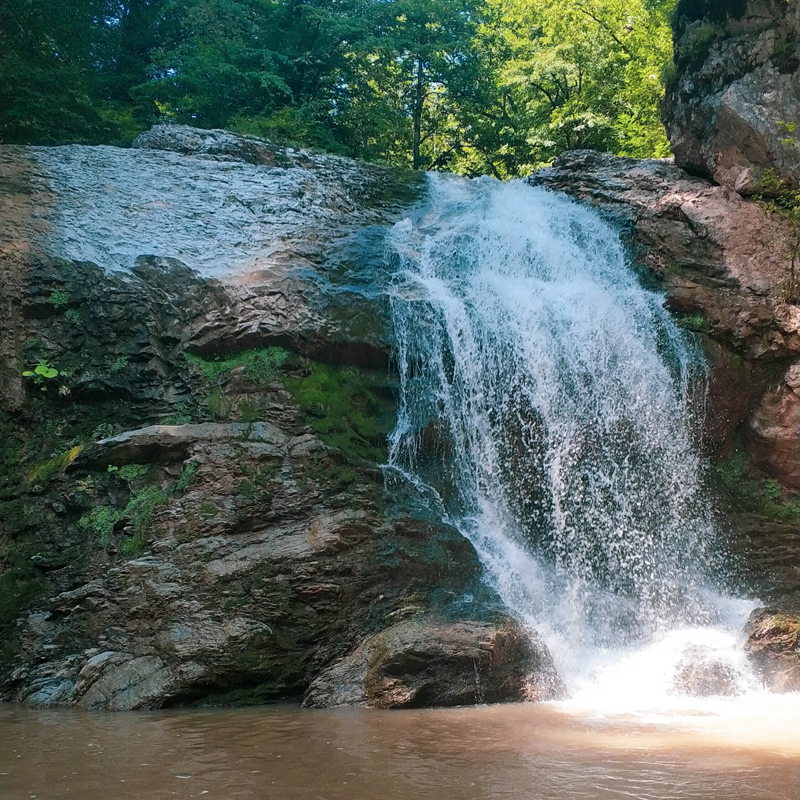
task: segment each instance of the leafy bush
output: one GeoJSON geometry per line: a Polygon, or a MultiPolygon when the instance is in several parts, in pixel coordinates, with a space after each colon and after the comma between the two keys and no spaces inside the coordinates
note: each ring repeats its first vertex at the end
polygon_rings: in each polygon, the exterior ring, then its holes
{"type": "Polygon", "coordinates": [[[79,526],[85,530],[91,530],[97,535],[98,541],[103,547],[107,544],[113,532],[115,525],[121,520],[122,515],[118,509],[110,506],[98,506],[83,515],[78,522],[79,526]]]}
{"type": "Polygon", "coordinates": [[[150,469],[150,464],[128,464],[120,467],[109,465],[108,471],[121,480],[129,482],[145,475],[150,469]]]}
{"type": "Polygon", "coordinates": [[[186,489],[197,471],[199,464],[196,460],[192,459],[183,468],[180,476],[174,485],[171,490],[174,495],[182,494],[186,489]]]}

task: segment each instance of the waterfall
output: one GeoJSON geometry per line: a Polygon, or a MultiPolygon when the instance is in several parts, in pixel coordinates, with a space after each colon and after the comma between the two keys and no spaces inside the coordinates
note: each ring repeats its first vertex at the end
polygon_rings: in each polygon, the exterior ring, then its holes
{"type": "Polygon", "coordinates": [[[470,539],[479,554],[488,580],[511,610],[542,632],[574,691],[591,666],[597,671],[609,667],[607,653],[639,653],[646,642],[660,648],[681,630],[674,660],[696,640],[732,650],[732,629],[749,607],[725,598],[714,586],[717,535],[714,513],[701,488],[701,462],[695,446],[705,376],[703,359],[694,340],[677,326],[664,307],[662,296],[644,287],[630,263],[617,231],[596,213],[567,198],[524,183],[430,175],[427,204],[415,218],[396,224],[387,241],[393,279],[390,292],[401,391],[398,423],[391,439],[387,474],[414,487],[426,504],[470,539]]]}

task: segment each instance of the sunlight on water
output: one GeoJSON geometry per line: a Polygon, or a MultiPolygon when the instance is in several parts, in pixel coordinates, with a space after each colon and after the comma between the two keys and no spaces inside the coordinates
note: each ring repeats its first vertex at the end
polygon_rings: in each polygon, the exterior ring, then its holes
{"type": "Polygon", "coordinates": [[[0,783],[3,800],[71,800],[151,800],[193,798],[228,800],[241,797],[316,800],[568,800],[797,800],[800,731],[788,722],[800,712],[799,703],[775,702],[764,707],[776,726],[756,717],[751,706],[720,699],[676,723],[648,721],[637,715],[586,714],[571,703],[522,704],[399,712],[370,709],[303,710],[299,708],[94,714],[71,710],[34,710],[0,705],[3,746],[0,750],[0,783]]]}

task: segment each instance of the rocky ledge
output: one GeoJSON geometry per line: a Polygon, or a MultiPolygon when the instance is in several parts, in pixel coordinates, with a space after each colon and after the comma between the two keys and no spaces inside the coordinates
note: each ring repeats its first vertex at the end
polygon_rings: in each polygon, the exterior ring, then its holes
{"type": "Polygon", "coordinates": [[[418,176],[272,145],[249,137],[169,126],[145,134],[130,151],[107,147],[7,148],[0,149],[0,241],[7,308],[0,338],[2,465],[0,472],[0,696],[36,705],[115,709],[155,708],[178,704],[242,704],[306,698],[309,704],[356,702],[386,707],[518,700],[555,692],[558,684],[547,649],[519,626],[482,582],[475,550],[457,531],[425,515],[395,486],[384,486],[387,435],[394,425],[396,397],[389,357],[382,236],[422,191],[418,176]]]}

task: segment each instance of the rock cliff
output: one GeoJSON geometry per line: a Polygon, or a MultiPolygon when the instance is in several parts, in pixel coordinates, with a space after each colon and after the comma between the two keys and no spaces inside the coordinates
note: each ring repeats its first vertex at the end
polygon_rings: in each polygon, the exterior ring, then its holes
{"type": "MultiPolygon", "coordinates": [[[[0,267],[6,290],[0,339],[0,521],[0,692],[4,698],[35,704],[130,710],[190,703],[245,703],[304,698],[308,705],[355,703],[393,707],[557,697],[564,690],[545,645],[510,616],[481,579],[481,566],[469,541],[421,509],[380,471],[397,409],[385,294],[384,232],[422,197],[425,187],[415,175],[270,145],[250,137],[170,126],[143,135],[131,151],[108,147],[4,148],[0,151],[0,267]]],[[[785,290],[792,226],[753,203],[669,164],[574,152],[532,180],[597,205],[620,225],[649,280],[660,281],[672,309],[705,347],[710,366],[705,435],[716,464],[710,487],[728,508],[744,586],[780,606],[796,603],[800,572],[796,532],[798,368],[800,313],[785,290]]]]}
{"type": "Polygon", "coordinates": [[[180,703],[249,703],[300,698],[310,685],[344,658],[349,679],[364,683],[369,666],[351,656],[369,637],[384,636],[396,662],[414,660],[419,672],[414,688],[357,695],[354,701],[384,706],[521,699],[552,664],[543,645],[537,650],[480,579],[481,567],[472,546],[454,530],[421,514],[399,491],[386,491],[380,467],[396,410],[383,298],[383,232],[422,191],[418,178],[383,168],[272,146],[258,139],[170,126],[145,134],[130,151],[107,147],[3,148],[0,154],[3,278],[7,296],[2,331],[2,508],[0,590],[2,697],[34,704],[113,709],[153,708],[180,703]]]}
{"type": "Polygon", "coordinates": [[[773,192],[781,183],[796,188],[800,185],[800,2],[793,0],[681,0],[676,11],[674,34],[676,73],[668,85],[662,114],[678,166],[745,194],[773,192]]]}

